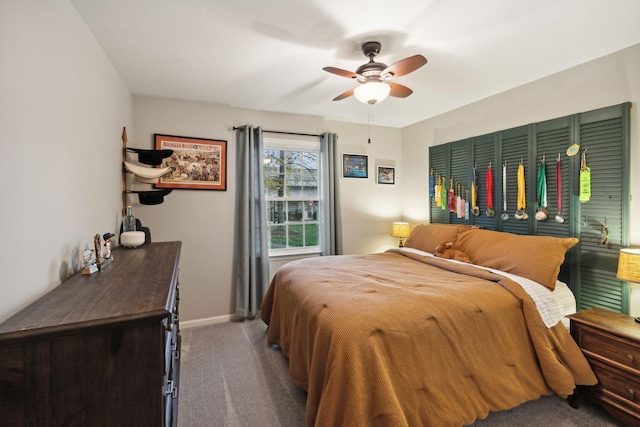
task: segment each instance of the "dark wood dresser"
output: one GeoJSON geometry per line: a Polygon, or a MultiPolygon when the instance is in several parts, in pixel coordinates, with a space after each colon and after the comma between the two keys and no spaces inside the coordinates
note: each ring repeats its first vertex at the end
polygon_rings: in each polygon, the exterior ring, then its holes
{"type": "Polygon", "coordinates": [[[177,426],[180,340],[178,317],[178,273],[181,242],[160,242],[132,249],[118,247],[113,251],[114,261],[106,270],[89,275],[77,274],[0,325],[0,426],[177,426]]]}
{"type": "Polygon", "coordinates": [[[632,317],[602,309],[594,308],[568,316],[571,320],[571,333],[588,360],[598,380],[598,384],[590,387],[581,387],[578,392],[587,399],[600,405],[625,425],[630,426],[640,426],[640,323],[636,323],[632,317]]]}

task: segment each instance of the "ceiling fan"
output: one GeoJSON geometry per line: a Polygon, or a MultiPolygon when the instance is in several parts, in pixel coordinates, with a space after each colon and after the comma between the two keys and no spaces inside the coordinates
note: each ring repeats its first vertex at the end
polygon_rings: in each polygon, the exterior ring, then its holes
{"type": "Polygon", "coordinates": [[[427,63],[427,59],[421,55],[415,55],[401,60],[389,66],[385,64],[373,61],[379,53],[381,48],[380,42],[370,41],[362,44],[362,53],[369,58],[369,62],[360,66],[353,72],[333,67],[324,67],[323,70],[340,76],[357,80],[361,85],[336,96],[332,101],[338,101],[353,95],[361,102],[371,104],[380,102],[390,95],[395,97],[404,98],[414,93],[411,89],[403,85],[395,83],[386,83],[390,80],[411,73],[427,63]]]}

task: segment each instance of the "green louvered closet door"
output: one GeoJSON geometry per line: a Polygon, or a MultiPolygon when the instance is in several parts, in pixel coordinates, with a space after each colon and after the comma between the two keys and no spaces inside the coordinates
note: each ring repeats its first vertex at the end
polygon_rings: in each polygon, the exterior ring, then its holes
{"type": "MultiPolygon", "coordinates": [[[[571,137],[574,127],[574,119],[570,117],[564,117],[539,123],[532,125],[533,144],[536,152],[535,165],[533,169],[533,196],[532,205],[536,208],[538,204],[537,183],[537,175],[544,160],[546,172],[547,192],[547,201],[548,219],[534,222],[535,234],[561,238],[572,235],[570,227],[571,223],[570,186],[569,187],[571,163],[575,162],[575,158],[566,156],[566,151],[571,142],[571,137]],[[557,222],[555,218],[561,207],[560,217],[564,218],[564,222],[557,222]],[[558,200],[558,183],[560,187],[560,204],[558,200]],[[559,181],[557,172],[558,160],[560,168],[559,181]]],[[[576,273],[571,273],[568,261],[562,267],[558,278],[568,284],[575,291],[578,281],[576,273]]],[[[578,252],[578,248],[574,247],[569,251],[568,258],[573,251],[578,252]]]]}
{"type": "Polygon", "coordinates": [[[430,168],[445,177],[448,190],[451,177],[465,189],[470,188],[475,164],[477,177],[479,216],[472,216],[467,220],[458,218],[447,210],[436,206],[434,198],[430,199],[430,223],[477,224],[489,229],[519,234],[533,234],[560,237],[574,236],[580,238],[580,243],[569,251],[559,277],[570,285],[576,296],[578,310],[597,307],[628,314],[628,284],[615,278],[620,247],[629,246],[629,187],[630,149],[629,120],[631,103],[618,105],[528,125],[432,147],[429,151],[430,168]],[[569,157],[566,149],[574,142],[581,145],[581,152],[586,149],[587,164],[591,169],[591,199],[583,204],[579,200],[579,181],[580,155],[569,157]],[[538,221],[534,219],[538,199],[537,188],[537,174],[544,155],[546,168],[548,220],[538,221]],[[525,168],[526,198],[529,220],[518,220],[513,217],[517,206],[517,171],[521,162],[525,168]],[[492,168],[495,217],[486,217],[486,172],[490,163],[492,168]],[[560,154],[561,178],[561,197],[563,224],[554,220],[558,210],[555,164],[560,154]],[[507,167],[507,209],[509,220],[500,220],[503,204],[502,167],[505,162],[507,167]],[[608,232],[607,241],[603,242],[605,226],[608,232]]]}
{"type": "MultiPolygon", "coordinates": [[[[453,184],[455,195],[461,197],[466,200],[470,200],[470,184],[471,180],[470,173],[472,159],[469,155],[470,139],[451,143],[451,178],[453,178],[453,184]]],[[[450,223],[457,224],[469,224],[469,220],[465,220],[464,216],[459,218],[457,213],[453,212],[449,212],[450,218],[450,223]]],[[[450,185],[450,179],[447,185],[450,185]]]]}
{"type": "MultiPolygon", "coordinates": [[[[431,147],[429,151],[430,157],[430,172],[434,177],[436,185],[439,179],[447,180],[450,172],[449,159],[449,143],[435,147],[431,147]]],[[[430,223],[449,223],[449,211],[437,205],[435,196],[429,198],[430,214],[430,223]]],[[[446,203],[444,199],[442,203],[446,203]]]]}
{"type": "MultiPolygon", "coordinates": [[[[620,248],[628,245],[628,211],[629,187],[622,184],[629,182],[629,112],[630,104],[622,105],[593,111],[577,115],[578,131],[575,139],[580,145],[580,156],[586,149],[586,161],[591,173],[591,197],[589,201],[581,203],[579,199],[579,180],[575,180],[572,203],[576,206],[576,228],[580,239],[579,254],[579,276],[580,286],[577,293],[579,310],[597,307],[628,313],[628,284],[616,279],[617,262],[620,248]]],[[[576,157],[574,176],[579,177],[579,156],[576,157]]]]}
{"type": "Polygon", "coordinates": [[[478,191],[477,200],[477,204],[480,210],[480,214],[471,218],[473,224],[484,227],[491,230],[496,230],[497,224],[497,216],[490,217],[486,215],[488,198],[487,195],[487,175],[488,169],[491,169],[491,173],[493,181],[493,196],[492,205],[494,210],[498,208],[496,207],[497,200],[495,195],[496,173],[496,134],[490,134],[473,138],[473,152],[474,156],[473,163],[476,168],[476,179],[478,191]]]}
{"type": "MultiPolygon", "coordinates": [[[[518,187],[517,177],[519,165],[522,164],[525,169],[525,188],[526,200],[531,200],[531,185],[527,185],[526,175],[532,174],[528,165],[529,159],[529,137],[528,125],[516,128],[499,132],[499,144],[501,147],[501,156],[499,160],[499,169],[496,182],[498,198],[498,205],[496,211],[502,231],[523,235],[530,234],[529,226],[530,220],[519,220],[515,219],[514,215],[517,209],[518,187]],[[507,208],[506,212],[509,216],[509,219],[503,221],[500,217],[502,213],[505,213],[504,206],[505,196],[507,203],[507,208]],[[503,173],[506,165],[506,195],[502,192],[503,185],[503,173]]],[[[528,202],[525,206],[529,211],[531,207],[528,202]]]]}

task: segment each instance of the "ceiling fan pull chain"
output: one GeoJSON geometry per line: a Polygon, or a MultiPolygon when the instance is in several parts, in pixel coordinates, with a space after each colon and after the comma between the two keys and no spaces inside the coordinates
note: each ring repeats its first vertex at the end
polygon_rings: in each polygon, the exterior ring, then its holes
{"type": "Polygon", "coordinates": [[[371,142],[371,130],[372,112],[372,104],[369,104],[368,109],[368,144],[372,143],[371,142]]]}

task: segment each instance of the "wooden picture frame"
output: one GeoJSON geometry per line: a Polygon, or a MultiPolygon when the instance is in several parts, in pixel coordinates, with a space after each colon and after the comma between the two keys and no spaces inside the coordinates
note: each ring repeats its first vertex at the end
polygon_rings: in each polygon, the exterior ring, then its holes
{"type": "Polygon", "coordinates": [[[395,185],[395,167],[383,166],[377,166],[377,172],[376,179],[377,184],[386,185],[395,185]]]}
{"type": "Polygon", "coordinates": [[[226,152],[227,140],[219,140],[187,137],[158,134],[154,134],[156,150],[173,150],[173,155],[163,159],[159,168],[172,167],[173,171],[159,179],[155,186],[157,188],[217,190],[226,191],[226,152]]]}
{"type": "Polygon", "coordinates": [[[368,155],[350,154],[343,154],[343,178],[368,178],[368,155]]]}

